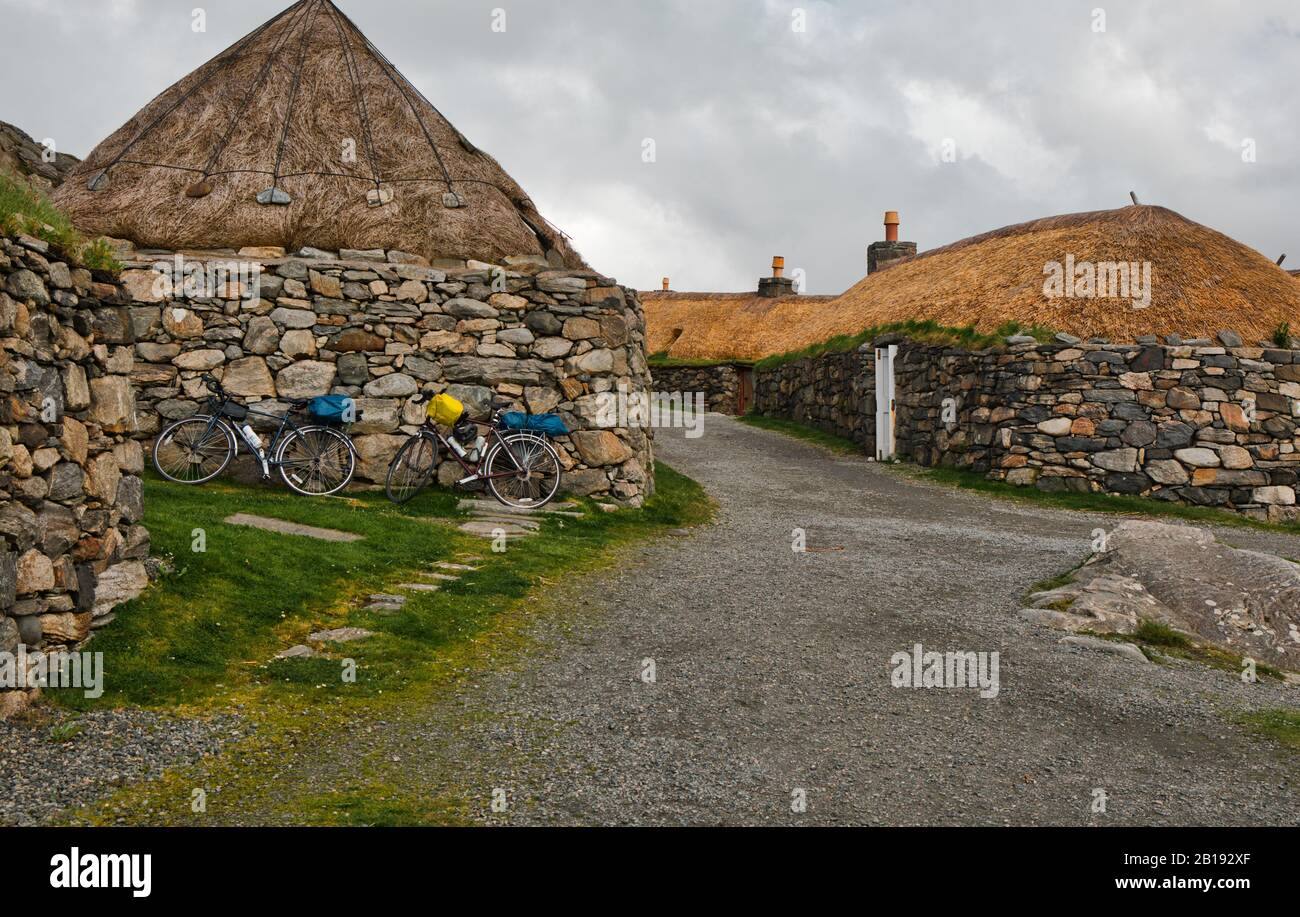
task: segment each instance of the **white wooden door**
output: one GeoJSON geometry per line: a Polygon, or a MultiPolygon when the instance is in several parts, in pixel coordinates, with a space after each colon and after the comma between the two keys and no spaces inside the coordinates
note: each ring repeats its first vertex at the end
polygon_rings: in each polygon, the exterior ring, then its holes
{"type": "Polygon", "coordinates": [[[895,394],[894,361],[898,349],[896,344],[875,348],[876,444],[876,460],[883,461],[893,459],[895,452],[895,394]]]}

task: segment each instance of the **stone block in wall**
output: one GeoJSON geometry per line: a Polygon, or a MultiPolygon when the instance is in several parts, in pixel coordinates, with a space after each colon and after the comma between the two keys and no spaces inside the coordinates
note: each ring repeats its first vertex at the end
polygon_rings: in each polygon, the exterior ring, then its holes
{"type": "Polygon", "coordinates": [[[632,451],[610,430],[573,432],[572,439],[584,463],[594,467],[613,465],[620,465],[632,458],[632,451]]]}
{"type": "Polygon", "coordinates": [[[115,606],[138,596],[148,587],[149,579],[145,565],[139,561],[127,561],[110,566],[98,574],[93,601],[93,617],[100,617],[111,612],[115,606]]]}
{"type": "Polygon", "coordinates": [[[380,434],[359,435],[353,439],[359,458],[357,473],[372,480],[383,481],[386,476],[388,467],[397,451],[406,440],[406,435],[380,434]]]}
{"type": "Polygon", "coordinates": [[[124,376],[104,376],[90,381],[90,399],[89,418],[108,432],[124,432],[132,429],[135,406],[134,393],[130,379],[124,376]]]}
{"type": "Polygon", "coordinates": [[[279,372],[275,379],[276,391],[279,396],[289,398],[306,398],[328,393],[335,377],[335,364],[313,360],[304,360],[287,366],[279,372]]]}

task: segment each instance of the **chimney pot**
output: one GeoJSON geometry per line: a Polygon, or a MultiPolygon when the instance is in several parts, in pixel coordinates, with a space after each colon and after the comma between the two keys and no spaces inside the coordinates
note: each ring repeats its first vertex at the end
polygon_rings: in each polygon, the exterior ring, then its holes
{"type": "Polygon", "coordinates": [[[867,264],[868,274],[874,273],[880,269],[896,261],[916,254],[917,247],[915,242],[899,241],[899,215],[897,211],[886,211],[884,216],[885,240],[870,243],[867,249],[867,264]]]}
{"type": "Polygon", "coordinates": [[[897,211],[887,211],[884,216],[885,236],[885,241],[897,241],[900,221],[899,216],[897,211]]]}
{"type": "Polygon", "coordinates": [[[662,291],[670,291],[670,278],[666,276],[662,278],[662,291]]]}
{"type": "Polygon", "coordinates": [[[784,265],[784,257],[779,255],[772,258],[772,273],[770,277],[760,278],[758,286],[758,294],[765,297],[772,298],[794,294],[793,281],[783,277],[784,265]]]}

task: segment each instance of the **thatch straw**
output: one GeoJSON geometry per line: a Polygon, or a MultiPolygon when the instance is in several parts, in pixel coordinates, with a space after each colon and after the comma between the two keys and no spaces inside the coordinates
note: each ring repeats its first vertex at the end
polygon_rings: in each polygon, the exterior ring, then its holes
{"type": "Polygon", "coordinates": [[[701,298],[706,294],[643,294],[649,340],[664,343],[677,327],[683,331],[668,353],[682,359],[719,359],[780,354],[888,323],[930,319],[946,326],[973,326],[985,334],[1010,321],[1124,343],[1146,334],[1210,337],[1223,328],[1239,332],[1248,343],[1267,341],[1282,323],[1300,329],[1300,283],[1262,254],[1226,236],[1159,206],[1129,206],[1120,209],[1058,216],[999,229],[897,262],[867,277],[828,304],[823,297],[785,297],[760,313],[746,313],[748,296],[725,303],[701,298]],[[1150,307],[1138,309],[1129,301],[1115,298],[1049,298],[1044,292],[1044,266],[1073,255],[1077,262],[1151,262],[1150,307]],[[698,300],[702,308],[687,307],[698,300]]]}
{"type": "Polygon", "coordinates": [[[585,266],[561,233],[543,219],[526,195],[493,158],[476,149],[409,83],[329,0],[301,0],[162,93],[93,151],[62,187],[55,200],[82,230],[130,239],[143,247],[193,249],[259,246],[398,249],[434,258],[496,260],[513,254],[548,254],[556,266],[585,266]],[[256,195],[274,184],[292,196],[288,206],[257,204],[256,195]],[[369,207],[367,191],[392,191],[391,203],[369,207]],[[186,197],[186,190],[205,179],[213,189],[206,197],[186,197]],[[108,167],[108,184],[100,191],[88,191],[88,182],[108,167]],[[443,205],[450,189],[465,203],[454,210],[443,205]],[[355,161],[345,161],[344,144],[355,146],[355,161]]]}
{"type": "Polygon", "coordinates": [[[639,294],[646,317],[646,347],[648,353],[683,360],[712,359],[749,361],[789,349],[782,347],[774,352],[774,337],[781,335],[781,316],[786,310],[828,305],[836,297],[799,295],[773,298],[760,296],[755,293],[704,293],[648,291],[639,294]]]}

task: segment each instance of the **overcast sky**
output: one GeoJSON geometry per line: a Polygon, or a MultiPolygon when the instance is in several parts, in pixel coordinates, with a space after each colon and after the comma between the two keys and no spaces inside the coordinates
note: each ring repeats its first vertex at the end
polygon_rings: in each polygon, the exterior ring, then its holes
{"type": "MultiPolygon", "coordinates": [[[[1124,206],[1129,189],[1276,257],[1286,250],[1300,268],[1300,117],[1296,105],[1300,60],[1300,2],[1293,0],[1114,2],[1055,0],[960,2],[762,2],[758,0],[336,0],[368,36],[475,143],[495,156],[596,268],[632,286],[657,288],[663,274],[680,290],[749,290],[777,253],[806,274],[808,293],[838,293],[865,274],[865,245],[881,237],[883,211],[900,210],[903,236],[924,249],[1041,215],[1124,206]],[[645,162],[646,139],[653,140],[654,162],[645,162]]],[[[282,0],[0,0],[0,118],[81,157],[159,92],[289,4],[282,0]],[[194,8],[206,11],[206,33],[191,30],[194,8]]]]}

